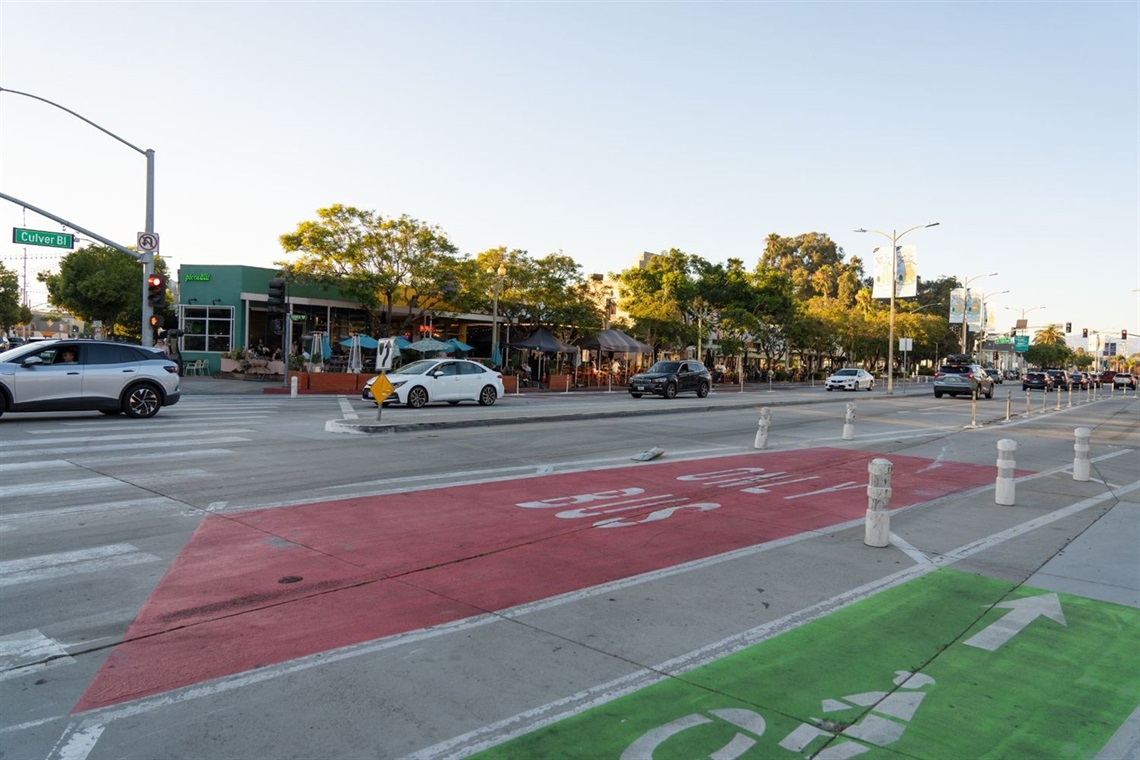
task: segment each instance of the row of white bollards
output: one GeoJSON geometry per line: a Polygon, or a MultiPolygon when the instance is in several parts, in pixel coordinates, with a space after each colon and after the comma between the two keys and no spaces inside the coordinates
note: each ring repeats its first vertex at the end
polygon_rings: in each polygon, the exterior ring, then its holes
{"type": "MultiPolygon", "coordinates": [[[[870,547],[881,548],[889,546],[890,522],[889,503],[892,491],[891,486],[892,463],[888,459],[876,458],[869,463],[868,505],[866,513],[864,544],[870,547]]],[[[997,476],[995,486],[995,504],[1005,506],[1015,506],[1015,475],[1017,442],[1011,439],[1000,439],[998,443],[997,476]]],[[[1073,481],[1087,482],[1090,478],[1090,444],[1091,432],[1089,428],[1081,427],[1074,430],[1075,436],[1073,470],[1073,481]]]]}

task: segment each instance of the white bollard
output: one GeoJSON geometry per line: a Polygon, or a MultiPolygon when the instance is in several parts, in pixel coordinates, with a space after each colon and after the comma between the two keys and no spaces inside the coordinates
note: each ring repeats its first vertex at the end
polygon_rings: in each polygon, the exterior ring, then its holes
{"type": "Polygon", "coordinates": [[[290,378],[290,394],[291,398],[296,398],[298,394],[298,377],[295,375],[290,378]]]}
{"type": "Polygon", "coordinates": [[[893,465],[888,459],[876,458],[869,463],[868,507],[866,512],[864,544],[871,547],[881,548],[889,546],[889,525],[890,519],[888,508],[892,490],[890,486],[893,465]]]}
{"type": "Polygon", "coordinates": [[[1074,430],[1075,435],[1073,473],[1073,481],[1086,482],[1090,480],[1090,444],[1091,430],[1086,427],[1079,427],[1074,430]]]}
{"type": "Polygon", "coordinates": [[[1017,447],[1017,442],[1011,439],[1002,439],[997,442],[998,452],[998,458],[996,463],[998,468],[995,491],[995,504],[1010,506],[1015,504],[1015,489],[1014,470],[1016,463],[1014,458],[1017,447]]]}
{"type": "Polygon", "coordinates": [[[767,445],[769,430],[771,422],[771,409],[766,407],[760,410],[760,416],[758,422],[758,428],[754,443],[754,448],[759,449],[764,449],[767,445]]]}
{"type": "Polygon", "coordinates": [[[846,405],[845,422],[842,435],[842,440],[853,440],[854,436],[854,421],[856,410],[856,404],[849,401],[846,405]]]}

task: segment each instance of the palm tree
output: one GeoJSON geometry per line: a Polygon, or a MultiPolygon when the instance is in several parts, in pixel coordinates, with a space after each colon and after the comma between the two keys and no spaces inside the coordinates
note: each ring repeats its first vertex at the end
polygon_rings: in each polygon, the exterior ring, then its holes
{"type": "Polygon", "coordinates": [[[1046,327],[1036,332],[1033,341],[1033,345],[1066,345],[1066,339],[1060,324],[1051,324],[1046,327]]]}

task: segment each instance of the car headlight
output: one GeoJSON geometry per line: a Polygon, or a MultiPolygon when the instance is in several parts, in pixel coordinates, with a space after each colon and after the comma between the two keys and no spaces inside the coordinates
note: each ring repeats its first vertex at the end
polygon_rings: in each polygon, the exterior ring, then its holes
{"type": "Polygon", "coordinates": [[[402,387],[408,381],[404,380],[398,380],[393,382],[392,381],[392,386],[393,390],[402,387]]]}

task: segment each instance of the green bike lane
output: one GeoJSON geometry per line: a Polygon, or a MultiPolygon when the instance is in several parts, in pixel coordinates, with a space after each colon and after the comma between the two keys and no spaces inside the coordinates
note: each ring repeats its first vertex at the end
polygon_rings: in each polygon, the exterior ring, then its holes
{"type": "Polygon", "coordinates": [[[671,677],[477,754],[481,758],[716,758],[922,758],[1095,757],[1140,704],[1140,609],[1016,584],[943,567],[788,632],[682,674],[671,677]]]}

